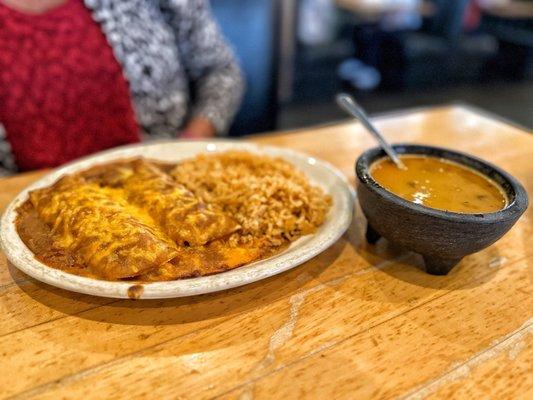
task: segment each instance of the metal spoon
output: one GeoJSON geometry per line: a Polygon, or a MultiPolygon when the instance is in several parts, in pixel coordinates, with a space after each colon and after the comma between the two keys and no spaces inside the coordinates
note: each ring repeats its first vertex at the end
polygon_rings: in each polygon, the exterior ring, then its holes
{"type": "Polygon", "coordinates": [[[341,93],[336,96],[337,104],[343,109],[362,123],[365,127],[377,140],[381,147],[392,160],[399,169],[407,169],[403,163],[399,158],[397,154],[390,144],[383,137],[370,121],[368,116],[361,106],[353,99],[353,97],[345,93],[341,93]]]}

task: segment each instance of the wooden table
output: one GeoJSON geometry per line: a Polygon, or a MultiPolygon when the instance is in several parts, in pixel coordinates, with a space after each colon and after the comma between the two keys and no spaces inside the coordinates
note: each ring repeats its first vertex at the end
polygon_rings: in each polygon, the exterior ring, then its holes
{"type": "MultiPolygon", "coordinates": [[[[324,253],[299,267],[271,279],[221,293],[190,298],[155,301],[115,300],[70,293],[38,282],[17,271],[2,258],[0,269],[0,397],[52,399],[67,398],[150,398],[193,399],[342,398],[353,399],[376,398],[485,398],[502,399],[533,398],[533,306],[532,289],[533,263],[532,214],[531,207],[512,230],[494,246],[466,258],[447,276],[429,276],[420,269],[420,257],[390,247],[382,240],[373,248],[363,240],[364,220],[359,210],[348,233],[324,253]]],[[[378,125],[392,141],[414,142],[448,146],[483,157],[512,173],[533,193],[533,137],[525,131],[463,107],[456,106],[394,114],[376,119],[378,125]]],[[[306,130],[254,137],[253,142],[296,148],[337,165],[353,184],[353,163],[361,152],[375,144],[357,123],[352,122],[306,130]]],[[[0,181],[0,203],[3,208],[20,189],[43,174],[31,173],[0,181]]]]}

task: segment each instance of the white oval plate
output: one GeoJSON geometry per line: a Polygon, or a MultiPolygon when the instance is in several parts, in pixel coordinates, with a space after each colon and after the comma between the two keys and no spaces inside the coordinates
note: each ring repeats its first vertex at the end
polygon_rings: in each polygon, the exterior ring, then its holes
{"type": "Polygon", "coordinates": [[[314,234],[303,237],[294,242],[284,251],[272,257],[258,261],[236,269],[214,275],[173,281],[137,284],[143,287],[134,289],[135,297],[148,299],[182,297],[219,291],[251,283],[280,273],[303,263],[323,251],[339,239],[348,227],[352,219],[354,194],[343,175],[330,164],[298,152],[282,148],[259,146],[245,142],[221,140],[189,142],[177,140],[125,146],[87,157],[59,168],[26,188],[11,202],[2,217],[0,232],[1,245],[8,259],[20,270],[38,280],[71,291],[105,297],[128,298],[128,291],[136,282],[115,282],[92,279],[71,274],[49,267],[35,259],[34,255],[20,239],[15,226],[16,210],[28,197],[28,191],[51,185],[61,176],[79,171],[95,165],[123,158],[139,156],[162,161],[175,162],[203,153],[239,149],[261,154],[282,158],[290,162],[307,175],[311,182],[321,187],[332,197],[333,203],[324,223],[314,234]]]}

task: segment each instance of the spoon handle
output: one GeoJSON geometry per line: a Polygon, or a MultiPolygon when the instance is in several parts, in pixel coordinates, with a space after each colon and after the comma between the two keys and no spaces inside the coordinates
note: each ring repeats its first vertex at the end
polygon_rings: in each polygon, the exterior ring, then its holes
{"type": "Polygon", "coordinates": [[[351,96],[343,93],[339,93],[336,98],[338,105],[350,114],[357,118],[375,138],[386,153],[399,168],[405,169],[403,162],[399,158],[394,150],[376,129],[370,121],[369,117],[366,113],[351,96]]]}

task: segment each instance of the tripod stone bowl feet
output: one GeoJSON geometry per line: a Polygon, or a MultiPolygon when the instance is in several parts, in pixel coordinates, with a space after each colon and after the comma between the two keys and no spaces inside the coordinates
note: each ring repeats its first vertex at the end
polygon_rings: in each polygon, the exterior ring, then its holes
{"type": "Polygon", "coordinates": [[[366,234],[365,236],[368,243],[374,245],[381,237],[381,235],[377,232],[368,224],[367,225],[366,234]]]}
{"type": "MultiPolygon", "coordinates": [[[[426,268],[426,272],[432,275],[447,275],[451,270],[454,266],[460,262],[461,258],[446,258],[436,257],[428,255],[423,255],[424,263],[426,268]]],[[[366,239],[369,244],[374,245],[382,236],[373,228],[367,223],[366,236],[365,234],[366,239]]]]}

